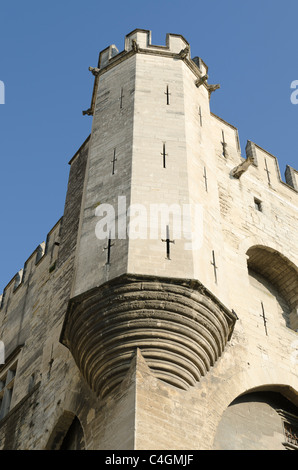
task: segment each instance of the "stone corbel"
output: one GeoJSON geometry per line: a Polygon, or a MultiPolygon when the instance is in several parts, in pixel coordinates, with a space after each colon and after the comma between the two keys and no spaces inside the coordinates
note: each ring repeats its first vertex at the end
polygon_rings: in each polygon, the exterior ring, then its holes
{"type": "Polygon", "coordinates": [[[97,76],[99,73],[100,69],[96,67],[89,67],[89,71],[91,71],[94,76],[97,76]]]}
{"type": "Polygon", "coordinates": [[[212,85],[211,84],[207,84],[207,87],[209,94],[210,97],[211,93],[220,88],[220,84],[216,84],[212,85]]]}
{"type": "Polygon", "coordinates": [[[133,51],[137,53],[138,52],[140,51],[140,48],[138,44],[135,39],[132,39],[132,47],[133,51]]]}
{"type": "Polygon", "coordinates": [[[231,175],[235,178],[239,179],[244,172],[248,169],[250,165],[254,162],[253,158],[254,157],[248,156],[245,161],[244,161],[232,170],[231,175]]]}
{"type": "Polygon", "coordinates": [[[198,78],[195,82],[196,87],[198,87],[198,88],[208,80],[208,76],[207,74],[202,77],[198,78]]]}
{"type": "Polygon", "coordinates": [[[179,57],[182,59],[184,59],[188,57],[190,50],[189,46],[187,46],[179,52],[179,57]]]}
{"type": "Polygon", "coordinates": [[[90,115],[88,116],[93,115],[93,112],[91,108],[88,109],[84,111],[82,111],[82,114],[85,115],[90,115]]]}

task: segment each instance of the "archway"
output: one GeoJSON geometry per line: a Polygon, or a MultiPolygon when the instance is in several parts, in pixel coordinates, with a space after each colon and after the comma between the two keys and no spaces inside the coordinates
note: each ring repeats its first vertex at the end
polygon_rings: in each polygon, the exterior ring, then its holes
{"type": "Polygon", "coordinates": [[[72,413],[66,410],[60,417],[57,422],[52,432],[47,444],[46,450],[85,450],[85,442],[83,430],[80,422],[78,418],[72,413]]]}
{"type": "Polygon", "coordinates": [[[228,407],[225,411],[220,422],[215,436],[214,445],[214,450],[279,450],[294,449],[298,450],[298,408],[273,386],[271,390],[253,390],[236,398],[228,407]]]}
{"type": "Polygon", "coordinates": [[[249,248],[247,252],[247,263],[251,284],[257,289],[262,290],[276,298],[276,300],[279,305],[279,310],[284,319],[286,326],[296,331],[298,330],[298,316],[297,312],[298,304],[298,268],[287,258],[277,251],[265,246],[260,245],[256,245],[249,248]]]}

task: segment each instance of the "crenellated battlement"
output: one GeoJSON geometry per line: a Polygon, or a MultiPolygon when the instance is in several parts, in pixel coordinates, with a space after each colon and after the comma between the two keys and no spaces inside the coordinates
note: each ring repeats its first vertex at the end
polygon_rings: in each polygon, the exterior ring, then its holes
{"type": "Polygon", "coordinates": [[[298,192],[298,171],[286,164],[286,169],[284,174],[285,182],[282,178],[278,158],[252,141],[248,140],[245,148],[246,158],[245,162],[249,162],[256,168],[268,187],[278,190],[278,186],[274,183],[279,183],[291,190],[298,192]]]}
{"type": "MultiPolygon", "coordinates": [[[[285,182],[282,178],[277,157],[273,155],[252,141],[248,139],[245,150],[245,159],[241,155],[238,131],[236,127],[210,112],[211,122],[211,132],[218,158],[227,164],[229,173],[232,178],[239,179],[250,178],[265,187],[273,190],[278,194],[280,188],[291,191],[294,196],[298,191],[298,171],[290,166],[286,165],[285,176],[285,182]]],[[[93,114],[97,90],[98,82],[100,75],[134,54],[151,54],[183,60],[194,74],[193,79],[194,88],[199,90],[202,85],[210,91],[211,85],[207,84],[208,74],[208,67],[201,58],[197,57],[191,59],[189,42],[181,35],[167,33],[165,45],[156,45],[152,44],[151,30],[136,29],[125,36],[124,49],[121,53],[115,45],[110,45],[99,53],[98,68],[89,68],[95,77],[95,81],[91,107],[87,114],[93,114]]],[[[24,285],[28,276],[43,260],[49,259],[49,268],[50,272],[55,269],[55,264],[59,243],[60,219],[47,236],[47,240],[38,246],[26,261],[23,268],[13,277],[4,289],[3,293],[0,297],[0,308],[3,308],[6,299],[24,285]]]]}
{"type": "Polygon", "coordinates": [[[197,87],[202,85],[208,89],[209,94],[220,86],[207,84],[208,76],[208,67],[201,58],[197,57],[191,60],[190,46],[187,40],[181,35],[168,33],[166,36],[166,45],[155,45],[151,43],[151,30],[136,29],[125,36],[124,46],[124,50],[120,52],[114,43],[100,52],[97,67],[89,67],[89,69],[95,77],[94,85],[90,108],[82,113],[85,115],[93,115],[99,78],[105,72],[135,54],[140,53],[144,54],[155,55],[183,60],[195,75],[195,83],[197,87]]]}
{"type": "Polygon", "coordinates": [[[183,58],[190,58],[190,48],[189,44],[183,36],[175,34],[166,34],[166,45],[153,45],[151,39],[151,31],[139,29],[136,29],[125,36],[124,50],[121,53],[114,44],[109,46],[99,53],[98,69],[102,69],[109,65],[113,60],[120,59],[128,53],[143,52],[151,53],[176,55],[179,54],[183,58]]]}
{"type": "Polygon", "coordinates": [[[131,450],[150,449],[282,449],[296,447],[292,442],[298,420],[297,334],[298,323],[297,170],[286,165],[285,180],[281,177],[278,159],[251,140],[244,143],[242,151],[237,128],[210,111],[210,94],[220,86],[208,84],[208,68],[198,56],[191,60],[189,44],[181,35],[167,34],[165,46],[152,45],[151,31],[136,29],[126,36],[122,53],[113,45],[100,52],[98,66],[90,69],[95,78],[91,108],[85,114],[94,114],[90,135],[71,159],[63,215],[6,286],[0,298],[0,449],[75,449],[131,450]]]}
{"type": "Polygon", "coordinates": [[[273,186],[275,181],[285,186],[295,190],[297,193],[298,189],[298,171],[286,164],[285,177],[285,181],[282,180],[281,173],[278,158],[270,153],[269,152],[253,142],[248,140],[246,147],[246,157],[252,157],[253,161],[253,165],[259,169],[259,171],[264,171],[266,176],[266,180],[269,186],[273,186]]]}
{"type": "Polygon", "coordinates": [[[61,226],[62,218],[61,218],[48,233],[45,241],[38,245],[25,262],[23,268],[18,271],[5,287],[2,294],[0,296],[0,310],[4,307],[9,298],[25,285],[28,280],[33,276],[37,268],[44,260],[48,260],[48,268],[51,273],[55,268],[55,263],[58,254],[59,240],[59,235],[61,226]]]}
{"type": "Polygon", "coordinates": [[[247,140],[245,151],[245,157],[243,157],[240,146],[238,129],[234,126],[215,114],[211,113],[215,123],[214,135],[216,152],[218,158],[233,166],[230,172],[231,177],[238,179],[245,178],[244,174],[255,177],[267,188],[270,188],[278,192],[280,187],[288,189],[292,192],[298,193],[298,171],[287,164],[285,169],[284,180],[282,177],[278,158],[251,140],[247,140]]]}
{"type": "MultiPolygon", "coordinates": [[[[114,44],[110,45],[99,53],[98,67],[88,67],[95,77],[93,93],[90,107],[87,111],[83,111],[83,114],[93,115],[94,110],[99,78],[101,74],[125,60],[132,55],[138,53],[159,55],[183,60],[194,74],[194,83],[197,88],[204,87],[208,90],[210,96],[213,91],[219,88],[219,85],[212,85],[208,84],[208,67],[200,57],[191,58],[190,46],[187,40],[181,35],[168,33],[166,37],[165,45],[156,45],[152,44],[152,34],[150,30],[136,29],[125,36],[124,45],[124,49],[120,52],[114,44]]],[[[214,118],[224,126],[220,132],[218,142],[220,150],[222,145],[226,145],[226,156],[228,156],[231,145],[228,141],[222,144],[222,130],[228,127],[234,134],[232,145],[236,149],[235,153],[236,157],[234,169],[238,169],[234,176],[239,179],[243,173],[248,171],[251,164],[257,171],[259,178],[264,179],[264,183],[270,187],[278,191],[278,183],[291,190],[298,191],[298,181],[297,170],[288,165],[286,167],[284,178],[282,178],[277,157],[248,139],[245,151],[245,159],[241,155],[238,131],[236,127],[227,122],[223,119],[211,113],[214,118]]]]}

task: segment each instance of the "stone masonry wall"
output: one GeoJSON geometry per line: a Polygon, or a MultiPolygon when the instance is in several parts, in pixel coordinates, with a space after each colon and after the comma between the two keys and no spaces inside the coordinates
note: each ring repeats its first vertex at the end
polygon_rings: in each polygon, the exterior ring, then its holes
{"type": "MultiPolygon", "coordinates": [[[[92,101],[93,125],[91,134],[70,162],[70,175],[63,216],[48,234],[46,243],[41,244],[27,260],[23,268],[5,288],[0,307],[0,339],[4,342],[7,362],[15,354],[17,365],[10,411],[0,422],[0,449],[41,449],[58,447],[73,418],[77,417],[82,428],[86,449],[210,449],[232,446],[231,439],[221,439],[220,430],[240,424],[245,433],[238,447],[282,448],[283,430],[279,415],[266,403],[250,402],[250,410],[257,422],[260,412],[268,426],[257,443],[248,414],[243,408],[237,413],[240,396],[253,393],[274,392],[282,395],[297,411],[298,395],[296,319],[298,301],[297,192],[297,171],[287,166],[285,182],[281,180],[277,158],[251,141],[247,147],[254,160],[239,178],[232,172],[247,159],[241,152],[237,129],[210,111],[212,96],[209,84],[199,82],[208,71],[202,60],[190,60],[189,44],[181,35],[167,35],[166,46],[152,46],[150,31],[136,30],[126,37],[123,53],[113,45],[101,52],[92,101]],[[67,330],[72,305],[82,298],[89,308],[82,312],[79,328],[90,327],[88,309],[98,323],[97,302],[92,303],[103,285],[124,275],[152,276],[156,287],[162,278],[187,279],[190,284],[200,283],[202,293],[211,292],[213,300],[238,319],[224,349],[206,375],[184,390],[158,379],[137,331],[138,343],[127,364],[122,382],[103,397],[97,396],[84,379],[61,333],[67,330]],[[185,252],[183,240],[176,240],[171,247],[171,257],[167,259],[162,236],[152,240],[142,238],[114,240],[110,265],[106,264],[106,241],[95,237],[96,209],[104,202],[116,204],[119,195],[131,202],[147,206],[156,203],[199,204],[203,211],[201,245],[185,252]],[[167,164],[163,169],[161,153],[166,142],[167,164]],[[271,426],[275,429],[274,437],[267,440],[266,433],[271,426]],[[112,159],[116,155],[116,172],[112,173],[112,159]],[[165,93],[168,85],[171,93],[168,105],[165,93]]],[[[178,359],[178,342],[184,340],[178,330],[174,340],[162,323],[171,309],[166,301],[154,299],[154,308],[140,307],[140,298],[133,304],[148,314],[144,321],[149,346],[159,341],[158,328],[166,335],[167,346],[178,359]]],[[[102,345],[101,329],[94,329],[94,338],[88,337],[91,347],[90,366],[102,367],[103,356],[95,357],[102,345]]],[[[107,318],[107,356],[117,330],[117,326],[107,318]]],[[[119,314],[126,290],[111,302],[113,315],[119,314]]],[[[125,330],[133,326],[125,316],[125,330]]],[[[7,363],[0,367],[0,375],[6,371],[7,363]]],[[[78,348],[86,339],[78,337],[78,348]]],[[[196,322],[196,313],[193,308],[190,314],[196,322]]],[[[124,345],[115,343],[116,352],[124,345]]]]}

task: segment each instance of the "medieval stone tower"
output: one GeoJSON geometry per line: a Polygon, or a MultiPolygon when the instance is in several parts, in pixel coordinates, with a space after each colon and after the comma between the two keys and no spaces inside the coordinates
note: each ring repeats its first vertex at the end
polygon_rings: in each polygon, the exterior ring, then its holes
{"type": "Polygon", "coordinates": [[[0,449],[147,449],[297,449],[298,397],[298,324],[297,171],[288,166],[283,182],[275,157],[252,142],[247,142],[245,158],[241,156],[237,128],[210,112],[210,97],[219,86],[208,83],[208,68],[200,57],[191,58],[189,44],[181,35],[167,34],[165,47],[152,45],[150,32],[138,29],[127,35],[123,52],[112,45],[100,53],[98,67],[89,67],[95,78],[90,108],[83,113],[92,116],[92,132],[70,161],[70,171],[64,215],[3,291],[0,314],[0,338],[6,361],[0,367],[0,449]]]}

